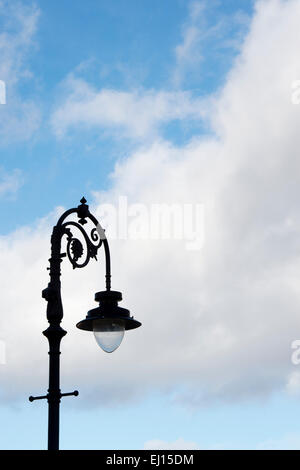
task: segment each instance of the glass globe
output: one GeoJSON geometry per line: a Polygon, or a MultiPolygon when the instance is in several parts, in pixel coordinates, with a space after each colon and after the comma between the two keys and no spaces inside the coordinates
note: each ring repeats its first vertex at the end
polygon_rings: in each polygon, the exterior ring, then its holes
{"type": "Polygon", "coordinates": [[[93,321],[93,330],[95,338],[98,344],[105,352],[110,353],[117,349],[121,343],[124,336],[125,329],[125,325],[123,320],[117,319],[98,319],[93,321]]]}

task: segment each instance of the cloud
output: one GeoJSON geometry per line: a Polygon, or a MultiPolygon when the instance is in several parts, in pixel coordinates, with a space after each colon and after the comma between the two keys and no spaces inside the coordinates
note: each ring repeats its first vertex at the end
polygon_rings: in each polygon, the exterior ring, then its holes
{"type": "Polygon", "coordinates": [[[203,115],[203,102],[198,99],[194,99],[189,92],[176,92],[149,90],[122,91],[110,89],[103,89],[97,90],[84,80],[70,74],[63,85],[65,100],[54,111],[51,117],[52,128],[57,137],[62,137],[69,129],[94,129],[113,131],[116,135],[120,133],[124,137],[130,137],[139,140],[155,136],[158,128],[164,124],[174,120],[182,121],[189,119],[199,121],[203,115]]]}
{"type": "MultiPolygon", "coordinates": [[[[181,40],[174,49],[175,55],[175,65],[172,71],[171,81],[176,88],[180,88],[186,83],[186,79],[193,75],[196,77],[195,82],[199,84],[207,73],[207,69],[215,68],[214,58],[217,57],[220,63],[226,57],[227,62],[230,60],[228,50],[235,55],[240,49],[250,21],[248,16],[243,10],[236,10],[229,15],[224,12],[224,10],[218,11],[215,2],[199,1],[189,2],[187,18],[183,25],[181,33],[181,40]],[[226,48],[226,54],[223,53],[226,48]],[[205,64],[208,59],[208,65],[205,64]]],[[[211,79],[212,76],[212,69],[208,72],[211,79]]]]}
{"type": "Polygon", "coordinates": [[[0,168],[0,197],[8,196],[11,197],[15,197],[20,187],[22,186],[23,182],[23,175],[22,171],[18,169],[14,169],[14,170],[8,173],[2,168],[0,168]]]}
{"type": "Polygon", "coordinates": [[[36,46],[34,38],[40,13],[38,9],[34,4],[28,5],[18,1],[14,2],[8,1],[4,1],[0,3],[0,19],[2,23],[0,38],[0,79],[5,83],[6,91],[6,103],[0,107],[0,140],[2,145],[11,142],[26,140],[30,138],[39,126],[40,120],[40,112],[37,104],[23,93],[20,92],[20,87],[25,83],[32,83],[33,76],[27,64],[29,55],[36,46]]]}
{"type": "Polygon", "coordinates": [[[203,58],[203,53],[201,45],[201,40],[204,33],[202,28],[201,19],[203,19],[206,2],[191,2],[189,5],[189,13],[188,18],[184,25],[182,32],[182,42],[175,47],[175,51],[176,65],[173,74],[173,79],[175,86],[180,86],[187,69],[191,67],[195,68],[203,58]]]}
{"type": "Polygon", "coordinates": [[[214,23],[208,18],[211,5],[206,2],[191,2],[188,6],[188,16],[182,28],[182,40],[174,49],[175,63],[171,73],[168,86],[163,89],[146,89],[139,87],[124,89],[97,88],[82,77],[89,62],[80,65],[64,79],[58,88],[57,98],[50,119],[50,125],[57,138],[63,138],[69,133],[80,130],[95,130],[102,136],[112,135],[116,139],[132,139],[140,143],[150,142],[163,134],[164,128],[171,123],[177,122],[186,128],[195,126],[199,128],[207,117],[210,107],[209,97],[201,98],[188,90],[183,91],[183,82],[186,75],[196,72],[198,85],[202,75],[199,75],[199,65],[206,57],[206,49],[213,51],[221,58],[225,48],[237,51],[249,21],[245,13],[238,11],[229,17],[225,15],[214,17],[214,23]]]}
{"type": "Polygon", "coordinates": [[[1,32],[0,39],[1,60],[0,67],[0,74],[2,79],[11,84],[15,84],[21,79],[31,74],[26,65],[26,57],[31,48],[35,46],[33,38],[36,32],[37,24],[40,13],[36,6],[32,5],[25,5],[21,2],[11,2],[5,1],[0,3],[0,12],[3,25],[1,32]]]}
{"type": "MultiPolygon", "coordinates": [[[[103,252],[98,263],[93,263],[84,270],[73,271],[64,259],[63,266],[63,295],[65,311],[63,326],[70,333],[63,340],[62,368],[63,392],[79,387],[84,406],[115,406],[127,400],[139,399],[153,389],[169,394],[172,400],[191,407],[220,403],[232,403],[255,399],[264,400],[273,393],[285,390],[295,366],[291,362],[291,344],[300,328],[299,309],[300,237],[299,189],[300,185],[299,134],[300,108],[290,103],[291,83],[300,76],[298,61],[300,1],[258,1],[248,35],[222,89],[213,98],[213,106],[209,116],[214,135],[207,137],[199,136],[181,148],[158,137],[150,145],[147,141],[125,160],[118,163],[111,177],[111,189],[96,193],[91,209],[100,216],[102,202],[117,203],[119,195],[127,195],[129,203],[203,203],[205,207],[205,245],[197,252],[188,251],[181,240],[111,240],[113,288],[123,292],[123,304],[143,324],[141,328],[127,332],[119,349],[110,356],[99,350],[91,334],[76,330],[75,325],[94,304],[93,293],[104,287],[103,252]]],[[[25,229],[1,238],[0,253],[2,294],[1,339],[6,342],[7,363],[0,371],[1,394],[8,400],[19,399],[27,394],[43,393],[47,386],[47,343],[40,333],[46,326],[45,303],[39,296],[48,281],[47,264],[51,226],[57,219],[53,217],[35,227],[25,229]]],[[[81,90],[94,104],[104,97],[83,81],[71,102],[86,103],[80,97],[81,90]]],[[[125,98],[134,111],[143,98],[125,94],[125,98]]],[[[95,110],[95,123],[99,119],[95,110]]]]}

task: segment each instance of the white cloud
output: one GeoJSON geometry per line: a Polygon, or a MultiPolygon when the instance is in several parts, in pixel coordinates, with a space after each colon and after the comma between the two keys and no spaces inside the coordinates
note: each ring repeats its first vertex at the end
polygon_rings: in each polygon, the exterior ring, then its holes
{"type": "Polygon", "coordinates": [[[11,84],[15,84],[22,78],[26,77],[31,74],[26,65],[25,60],[29,50],[36,45],[33,40],[36,31],[38,18],[40,13],[36,6],[32,5],[26,5],[19,1],[11,2],[5,1],[0,4],[0,13],[3,24],[0,37],[1,63],[0,61],[0,74],[2,79],[11,84]]]}
{"type": "Polygon", "coordinates": [[[0,36],[0,79],[5,83],[6,89],[6,103],[0,107],[0,140],[2,144],[18,140],[26,140],[30,138],[39,125],[40,119],[40,112],[38,106],[35,102],[19,92],[19,84],[32,82],[32,74],[27,65],[28,54],[36,47],[34,40],[38,19],[40,14],[38,8],[34,5],[27,5],[18,1],[4,1],[0,3],[0,18],[2,21],[2,26],[0,36]]]}
{"type": "Polygon", "coordinates": [[[66,98],[54,111],[51,117],[51,123],[55,134],[59,137],[63,136],[70,128],[97,128],[101,130],[112,130],[125,136],[137,139],[153,138],[159,126],[169,121],[191,119],[199,121],[203,115],[203,102],[195,99],[187,92],[175,92],[148,90],[124,91],[118,91],[111,89],[95,89],[85,81],[70,75],[64,84],[64,94],[66,98]]]}
{"type": "MultiPolygon", "coordinates": [[[[79,387],[83,404],[115,404],[141,396],[152,388],[164,391],[187,406],[267,397],[273,392],[285,389],[294,368],[290,360],[291,344],[300,328],[300,297],[299,284],[300,262],[300,201],[299,134],[300,108],[290,102],[291,82],[300,76],[298,61],[300,42],[299,27],[300,1],[259,1],[249,33],[225,86],[214,99],[214,109],[209,118],[216,135],[206,139],[199,137],[180,149],[160,139],[140,148],[126,160],[117,165],[111,181],[111,189],[98,195],[93,208],[98,214],[100,202],[115,202],[120,195],[127,195],[129,202],[156,203],[204,203],[206,207],[206,243],[200,252],[188,252],[180,242],[116,240],[111,241],[113,288],[123,290],[124,304],[144,326],[127,333],[121,347],[112,356],[100,352],[91,334],[75,330],[75,325],[93,305],[92,294],[103,287],[103,253],[99,257],[102,264],[94,263],[83,271],[73,272],[67,262],[63,262],[63,294],[65,310],[64,326],[70,333],[63,340],[62,373],[64,390],[79,387]]],[[[49,254],[50,222],[40,227],[15,233],[1,239],[2,293],[1,339],[6,341],[7,365],[0,370],[2,394],[11,398],[43,392],[47,385],[47,344],[39,332],[46,327],[45,306],[39,293],[48,280],[45,268],[49,254]]],[[[96,103],[100,93],[82,82],[79,88],[96,103]]],[[[134,107],[139,100],[125,94],[124,100],[134,107]]]]}
{"type": "Polygon", "coordinates": [[[178,121],[185,126],[194,125],[200,125],[209,113],[210,100],[196,97],[191,91],[184,91],[180,88],[186,75],[194,71],[199,75],[198,67],[205,55],[202,49],[219,50],[226,48],[237,49],[237,42],[245,32],[247,22],[245,14],[238,11],[230,17],[224,16],[216,19],[214,24],[210,24],[206,16],[211,4],[196,1],[190,3],[188,7],[188,17],[182,29],[182,40],[175,48],[175,63],[170,76],[170,86],[166,89],[144,89],[140,87],[118,90],[93,86],[79,76],[88,63],[80,64],[60,85],[60,90],[50,118],[51,127],[57,138],[65,137],[68,132],[72,131],[96,129],[101,135],[112,134],[116,138],[131,138],[143,143],[152,141],[159,136],[164,125],[174,121],[178,121]],[[238,31],[232,32],[234,25],[238,31]]]}
{"type": "Polygon", "coordinates": [[[23,175],[22,171],[18,169],[14,169],[14,170],[10,172],[6,172],[3,168],[0,168],[0,197],[6,196],[15,197],[19,189],[22,186],[23,182],[23,175]]]}
{"type": "Polygon", "coordinates": [[[211,78],[213,75],[211,69],[208,73],[207,69],[215,67],[213,60],[215,56],[222,60],[225,58],[229,60],[228,48],[233,54],[240,50],[250,19],[244,11],[238,10],[228,15],[221,8],[220,12],[215,2],[199,1],[192,1],[189,5],[187,18],[182,28],[181,35],[181,41],[175,48],[175,64],[172,74],[172,82],[175,87],[180,87],[184,84],[186,77],[193,75],[198,78],[198,84],[205,74],[211,78]],[[206,59],[208,59],[209,66],[203,65],[206,59]],[[211,9],[213,9],[212,20],[209,15],[211,9]],[[223,53],[226,48],[227,50],[226,54],[223,53]]]}
{"type": "Polygon", "coordinates": [[[203,57],[203,54],[201,44],[201,40],[204,34],[202,21],[206,4],[205,2],[191,2],[189,6],[189,13],[188,18],[184,25],[182,32],[182,42],[175,47],[175,51],[176,65],[173,74],[173,81],[176,86],[180,86],[184,75],[189,67],[196,67],[203,57]]]}

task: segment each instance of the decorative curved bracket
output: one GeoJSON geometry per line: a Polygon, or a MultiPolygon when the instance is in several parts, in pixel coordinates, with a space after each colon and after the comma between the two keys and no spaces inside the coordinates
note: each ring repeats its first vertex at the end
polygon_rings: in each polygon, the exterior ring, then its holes
{"type": "Polygon", "coordinates": [[[72,221],[70,221],[63,224],[64,232],[67,236],[67,255],[69,260],[74,268],[81,268],[87,265],[91,258],[95,258],[97,261],[97,252],[103,242],[99,235],[96,227],[92,229],[89,237],[83,227],[77,223],[72,221]],[[84,248],[82,243],[79,238],[73,235],[71,228],[71,226],[76,228],[80,232],[83,237],[86,244],[86,252],[84,260],[81,262],[77,262],[83,256],[84,252],[84,248]],[[96,244],[92,243],[96,241],[96,244]]]}
{"type": "Polygon", "coordinates": [[[47,315],[49,322],[53,321],[60,322],[63,317],[63,314],[60,291],[60,265],[63,257],[67,256],[73,267],[72,269],[85,267],[92,258],[97,260],[97,253],[102,244],[105,250],[106,270],[106,290],[110,290],[111,285],[110,282],[111,277],[110,268],[110,255],[108,243],[103,229],[98,221],[90,212],[85,198],[83,197],[80,205],[76,208],[67,210],[59,219],[56,226],[53,229],[51,240],[51,258],[49,259],[50,265],[50,281],[47,288],[43,290],[42,295],[48,302],[47,315]],[[67,237],[66,253],[61,253],[61,244],[63,236],[67,237]],[[77,212],[78,221],[66,220],[68,216],[77,212]],[[83,226],[89,222],[93,223],[93,227],[89,232],[83,226]]]}

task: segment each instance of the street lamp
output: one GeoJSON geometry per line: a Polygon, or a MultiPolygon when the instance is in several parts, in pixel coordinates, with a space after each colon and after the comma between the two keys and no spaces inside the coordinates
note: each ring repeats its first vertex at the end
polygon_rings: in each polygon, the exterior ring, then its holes
{"type": "Polygon", "coordinates": [[[60,327],[63,316],[63,310],[61,297],[60,266],[63,258],[67,256],[74,269],[86,267],[91,258],[97,259],[97,253],[102,243],[105,251],[106,273],[106,290],[95,294],[95,300],[99,302],[99,306],[89,311],[86,317],[76,325],[80,330],[93,331],[96,341],[103,350],[109,353],[113,352],[121,343],[125,331],[139,327],[142,324],[130,316],[129,310],[118,306],[118,302],[122,300],[122,293],[111,290],[110,254],[108,242],[104,231],[97,220],[90,212],[86,199],[82,198],[78,207],[66,211],[59,219],[56,226],[54,226],[51,239],[51,257],[49,261],[50,281],[47,288],[42,291],[42,296],[47,302],[47,318],[50,326],[42,333],[47,337],[49,344],[49,386],[47,395],[33,397],[29,397],[30,402],[41,399],[48,399],[48,450],[59,450],[59,410],[61,397],[73,395],[77,397],[78,391],[61,394],[60,385],[60,342],[67,332],[60,327]],[[63,236],[67,238],[66,253],[61,253],[61,244],[63,236]],[[78,223],[72,220],[66,220],[70,215],[75,213],[79,217],[78,223]],[[89,222],[93,224],[89,234],[83,226],[89,222]],[[73,234],[74,230],[78,231],[77,235],[73,234]]]}

